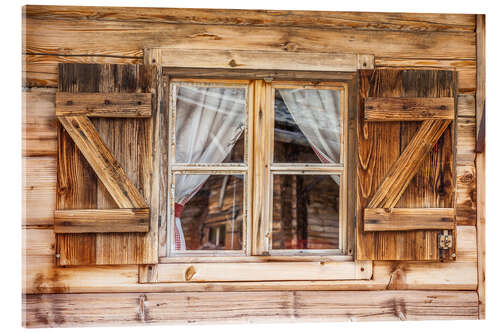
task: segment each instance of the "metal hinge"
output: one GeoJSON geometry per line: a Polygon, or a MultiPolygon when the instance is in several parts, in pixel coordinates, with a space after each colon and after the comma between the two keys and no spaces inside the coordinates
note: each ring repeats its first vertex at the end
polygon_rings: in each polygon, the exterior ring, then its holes
{"type": "Polygon", "coordinates": [[[438,241],[439,239],[439,249],[445,249],[443,250],[449,249],[452,247],[453,243],[453,236],[450,234],[449,234],[448,230],[444,230],[439,236],[438,241]]]}

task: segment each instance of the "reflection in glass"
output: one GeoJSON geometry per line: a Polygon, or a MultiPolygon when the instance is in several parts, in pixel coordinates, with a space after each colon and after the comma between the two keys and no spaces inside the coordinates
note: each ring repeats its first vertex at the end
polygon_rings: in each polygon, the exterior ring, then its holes
{"type": "Polygon", "coordinates": [[[176,125],[176,154],[175,158],[177,163],[210,163],[233,162],[243,162],[244,135],[246,112],[246,88],[233,88],[181,85],[175,84],[173,90],[173,98],[175,106],[176,125]],[[236,145],[237,150],[233,151],[236,145]]]}
{"type": "Polygon", "coordinates": [[[272,249],[339,249],[339,179],[338,175],[273,175],[273,217],[272,230],[272,249]]]}
{"type": "Polygon", "coordinates": [[[274,162],[281,163],[340,163],[340,126],[341,122],[340,111],[340,91],[331,89],[276,89],[274,105],[275,113],[274,138],[274,162]]]}
{"type": "Polygon", "coordinates": [[[174,230],[176,250],[242,250],[244,212],[243,207],[244,175],[190,175],[175,175],[175,225],[174,230]],[[200,184],[189,192],[183,189],[188,188],[182,183],[200,184]]]}

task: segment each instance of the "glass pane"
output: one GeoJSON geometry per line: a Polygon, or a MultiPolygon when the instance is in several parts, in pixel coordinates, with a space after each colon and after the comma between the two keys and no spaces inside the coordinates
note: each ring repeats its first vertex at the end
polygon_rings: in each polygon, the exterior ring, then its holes
{"type": "Polygon", "coordinates": [[[190,174],[186,175],[175,175],[175,220],[180,239],[185,239],[185,248],[177,247],[177,250],[241,250],[243,246],[243,231],[244,211],[243,207],[244,197],[244,175],[197,175],[190,174]]]}
{"type": "Polygon", "coordinates": [[[274,136],[274,162],[279,163],[340,163],[340,126],[341,122],[340,109],[340,94],[339,90],[325,89],[276,89],[274,105],[275,113],[274,136]]]}
{"type": "Polygon", "coordinates": [[[272,236],[272,249],[339,249],[339,189],[340,177],[336,175],[273,175],[273,213],[272,236]]]}
{"type": "Polygon", "coordinates": [[[226,88],[188,85],[174,85],[173,98],[175,102],[176,128],[176,163],[218,163],[227,162],[238,163],[244,161],[244,132],[246,124],[246,88],[226,88]]]}

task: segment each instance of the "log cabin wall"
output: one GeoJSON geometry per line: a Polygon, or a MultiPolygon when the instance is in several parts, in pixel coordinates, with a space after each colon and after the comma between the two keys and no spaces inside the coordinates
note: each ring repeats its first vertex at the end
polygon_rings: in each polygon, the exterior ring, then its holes
{"type": "MultiPolygon", "coordinates": [[[[27,6],[23,8],[23,203],[23,324],[30,327],[212,321],[331,320],[475,319],[484,317],[484,287],[483,246],[484,210],[477,211],[477,194],[482,198],[484,179],[482,167],[476,169],[476,97],[483,99],[483,62],[481,50],[477,54],[476,22],[484,24],[484,16],[477,15],[268,11],[83,7],[27,6]],[[63,62],[94,63],[142,63],[144,47],[175,46],[180,48],[262,50],[289,52],[320,52],[374,54],[376,67],[392,67],[456,69],[458,73],[458,96],[456,148],[457,261],[448,263],[374,262],[372,279],[366,280],[286,284],[246,283],[138,284],[138,265],[83,267],[56,267],[54,223],[57,139],[55,111],[55,94],[58,83],[57,64],[63,62]]],[[[484,154],[478,154],[478,165],[484,162],[484,154]]]]}

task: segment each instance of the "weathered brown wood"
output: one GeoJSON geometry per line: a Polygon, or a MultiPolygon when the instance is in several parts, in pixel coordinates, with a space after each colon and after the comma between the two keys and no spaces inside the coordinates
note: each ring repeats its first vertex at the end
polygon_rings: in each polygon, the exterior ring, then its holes
{"type": "Polygon", "coordinates": [[[58,117],[65,116],[74,116],[101,117],[128,118],[147,118],[151,116],[151,93],[76,93],[58,92],[56,95],[56,114],[58,117]]]}
{"type": "MultiPolygon", "coordinates": [[[[477,252],[475,227],[467,226],[457,226],[457,262],[440,263],[424,262],[425,263],[405,262],[375,261],[373,265],[373,277],[369,280],[307,281],[229,282],[165,283],[154,283],[157,279],[157,265],[139,265],[144,272],[138,275],[137,265],[56,267],[54,258],[55,252],[55,235],[52,229],[23,229],[23,293],[77,293],[100,292],[147,292],[214,291],[240,291],[305,290],[373,290],[396,289],[473,290],[477,289],[477,252]]],[[[265,262],[271,257],[263,257],[261,262],[265,262]]],[[[253,257],[257,260],[261,257],[253,257]]]]}
{"type": "MultiPolygon", "coordinates": [[[[167,67],[217,68],[261,69],[262,70],[271,69],[285,70],[330,71],[350,72],[358,70],[358,56],[352,53],[340,54],[317,53],[301,52],[299,57],[292,52],[241,50],[214,50],[192,49],[160,48],[160,58],[153,61],[167,67]]],[[[367,60],[365,60],[366,67],[373,66],[373,56],[369,65],[367,60]]]]}
{"type": "Polygon", "coordinates": [[[104,185],[116,203],[120,208],[147,208],[147,205],[143,197],[131,182],[113,155],[102,140],[90,120],[84,116],[68,116],[58,118],[79,149],[85,157],[100,180],[104,185]]]}
{"type": "Polygon", "coordinates": [[[485,276],[485,266],[486,262],[485,253],[486,248],[485,239],[486,239],[485,220],[486,211],[485,204],[486,197],[485,196],[485,170],[486,166],[485,155],[485,120],[486,116],[485,111],[485,89],[486,73],[485,32],[485,14],[476,15],[476,34],[477,44],[476,48],[477,54],[477,80],[476,103],[476,132],[477,136],[476,151],[477,152],[476,159],[477,183],[477,232],[478,254],[478,282],[479,310],[479,318],[484,320],[486,315],[485,276]]]}
{"type": "MultiPolygon", "coordinates": [[[[151,161],[152,123],[155,118],[157,101],[160,81],[160,74],[150,66],[127,65],[61,64],[59,70],[59,90],[76,93],[137,93],[152,93],[152,118],[132,119],[93,118],[92,121],[101,139],[122,167],[127,177],[137,189],[148,205],[151,192],[151,181],[152,165],[151,161]]],[[[59,258],[58,263],[62,265],[95,264],[103,265],[156,263],[157,259],[157,223],[151,223],[149,232],[145,233],[57,234],[57,243],[59,258]],[[91,261],[87,257],[90,252],[94,256],[91,261]]],[[[96,177],[93,171],[67,134],[61,141],[65,146],[78,152],[77,160],[66,164],[68,158],[61,154],[60,165],[64,167],[65,183],[58,186],[58,193],[67,193],[66,201],[73,202],[75,206],[59,207],[57,209],[110,209],[119,208],[103,185],[96,177]],[[79,163],[86,164],[90,174],[88,179],[74,177],[72,167],[79,163]],[[88,194],[87,204],[83,205],[81,197],[73,193],[72,189],[80,189],[85,184],[94,188],[82,192],[88,194]]],[[[58,201],[66,197],[58,195],[58,201]]]]}
{"type": "Polygon", "coordinates": [[[419,59],[397,58],[391,57],[376,57],[375,62],[377,68],[390,68],[423,69],[457,70],[458,76],[458,89],[459,93],[471,96],[475,95],[476,85],[476,63],[475,58],[469,59],[432,59],[425,57],[419,59]]]}
{"type": "Polygon", "coordinates": [[[486,81],[486,67],[485,60],[486,62],[485,43],[486,40],[485,35],[485,14],[480,15],[476,15],[476,57],[477,61],[476,80],[477,84],[476,93],[476,152],[480,153],[484,152],[485,144],[485,95],[486,89],[485,85],[486,81]]]}
{"type": "Polygon", "coordinates": [[[400,30],[405,31],[466,31],[473,32],[475,25],[474,15],[407,13],[351,12],[260,10],[194,9],[171,8],[103,7],[53,6],[36,6],[30,5],[25,7],[25,16],[48,19],[59,19],[113,21],[150,22],[177,24],[183,23],[225,25],[260,26],[274,27],[278,26],[313,27],[340,29],[400,30]]]}
{"type": "MultiPolygon", "coordinates": [[[[437,231],[424,230],[420,231],[403,231],[365,232],[363,212],[388,173],[412,140],[421,126],[422,122],[364,122],[364,97],[425,97],[430,98],[454,96],[456,77],[455,73],[451,71],[395,69],[381,69],[373,71],[360,71],[359,92],[360,93],[358,135],[358,175],[357,234],[357,260],[373,259],[378,260],[438,260],[440,255],[437,248],[437,231]],[[407,246],[402,244],[412,244],[407,246]]],[[[449,125],[437,143],[420,163],[420,167],[395,206],[399,208],[453,208],[454,198],[453,128],[449,125]]],[[[452,250],[445,254],[451,259],[452,250]]]]}
{"type": "Polygon", "coordinates": [[[394,231],[417,230],[449,230],[454,228],[455,224],[455,212],[453,208],[378,208],[366,208],[364,211],[364,231],[394,231]]]}
{"type": "Polygon", "coordinates": [[[425,120],[422,124],[417,133],[411,140],[396,162],[393,165],[382,182],[377,189],[367,207],[372,208],[382,207],[385,208],[393,208],[395,206],[413,177],[417,172],[420,165],[424,160],[425,155],[430,151],[440,138],[451,122],[448,120],[425,120]]]}
{"type": "Polygon", "coordinates": [[[33,89],[28,91],[23,91],[22,101],[23,111],[23,126],[22,131],[23,147],[23,156],[55,156],[57,149],[57,121],[54,114],[55,94],[55,90],[51,89],[33,89]]]}
{"type": "Polygon", "coordinates": [[[148,208],[142,208],[140,209],[98,209],[76,210],[56,210],[54,213],[54,233],[92,233],[115,232],[149,232],[149,223],[150,217],[148,208]]]}
{"type": "Polygon", "coordinates": [[[25,295],[23,299],[23,325],[31,327],[90,326],[114,325],[118,322],[125,324],[164,323],[236,322],[255,322],[275,320],[311,321],[320,319],[334,321],[386,320],[477,319],[477,293],[468,291],[413,291],[317,292],[306,291],[288,292],[252,292],[168,293],[129,294],[125,293],[25,295]]]}
{"type": "Polygon", "coordinates": [[[143,47],[150,45],[172,46],[181,49],[226,49],[276,51],[373,54],[377,57],[449,59],[475,59],[475,34],[471,32],[432,32],[427,33],[400,31],[321,29],[286,27],[276,27],[272,29],[265,27],[184,24],[181,29],[175,25],[156,23],[146,23],[115,21],[78,20],[78,24],[73,20],[41,19],[26,17],[24,28],[25,40],[23,52],[30,54],[49,54],[132,57],[143,57],[143,47]]]}
{"type": "Polygon", "coordinates": [[[23,201],[22,224],[32,226],[51,225],[53,222],[53,212],[56,206],[55,198],[56,184],[56,158],[50,157],[35,157],[23,158],[22,162],[23,168],[23,201]]]}
{"type": "Polygon", "coordinates": [[[201,263],[179,264],[158,264],[158,282],[199,282],[222,281],[271,281],[316,280],[345,280],[370,279],[372,275],[372,261],[350,261],[348,262],[286,262],[252,263],[201,263]]]}
{"type": "Polygon", "coordinates": [[[476,225],[476,168],[472,165],[457,165],[456,186],[456,219],[457,225],[476,225]]]}
{"type": "Polygon", "coordinates": [[[444,119],[453,120],[455,116],[454,98],[408,98],[372,97],[365,99],[365,108],[364,112],[366,121],[410,121],[433,120],[444,119]]]}

